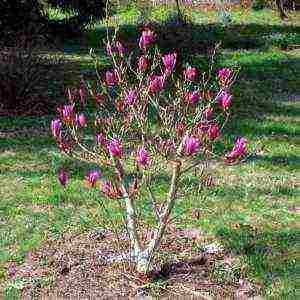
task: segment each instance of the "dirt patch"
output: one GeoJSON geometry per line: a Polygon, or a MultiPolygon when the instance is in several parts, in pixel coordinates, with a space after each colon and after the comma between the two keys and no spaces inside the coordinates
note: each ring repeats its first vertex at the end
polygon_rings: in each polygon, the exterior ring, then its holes
{"type": "Polygon", "coordinates": [[[176,297],[207,299],[223,299],[227,297],[245,297],[257,294],[258,288],[246,280],[243,274],[231,281],[223,282],[213,277],[214,270],[222,264],[228,268],[234,263],[235,258],[224,251],[223,247],[219,247],[217,243],[212,243],[201,250],[194,245],[200,239],[201,231],[197,232],[193,229],[191,234],[186,230],[173,229],[168,231],[168,242],[162,243],[160,255],[156,259],[155,265],[160,266],[148,276],[137,274],[128,260],[124,260],[122,255],[128,251],[129,244],[125,234],[119,238],[119,246],[123,249],[117,251],[116,240],[111,232],[102,230],[81,234],[66,234],[58,241],[48,241],[40,251],[28,254],[24,263],[19,266],[11,262],[7,267],[7,274],[11,281],[22,278],[27,279],[22,292],[24,299],[35,297],[42,299],[114,299],[118,298],[129,299],[133,297],[156,296],[165,299],[172,299],[176,297]]]}

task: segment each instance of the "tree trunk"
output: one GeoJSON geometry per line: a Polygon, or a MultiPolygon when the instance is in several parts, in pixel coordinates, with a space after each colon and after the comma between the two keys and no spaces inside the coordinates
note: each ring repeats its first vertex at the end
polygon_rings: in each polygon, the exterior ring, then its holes
{"type": "Polygon", "coordinates": [[[276,5],[278,9],[280,16],[281,19],[284,20],[288,19],[288,15],[285,12],[283,8],[283,4],[282,0],[276,0],[276,5]]]}
{"type": "Polygon", "coordinates": [[[173,208],[175,204],[179,176],[180,176],[181,162],[175,162],[173,166],[173,171],[172,178],[167,200],[163,210],[160,215],[160,223],[157,229],[154,234],[154,238],[150,242],[148,246],[144,251],[140,253],[139,259],[137,261],[137,271],[142,273],[146,273],[152,270],[152,262],[154,255],[156,251],[159,247],[161,243],[164,234],[173,208]]]}
{"type": "Polygon", "coordinates": [[[181,11],[180,8],[179,0],[176,0],[177,13],[178,17],[178,21],[181,22],[183,21],[183,16],[181,11]]]}

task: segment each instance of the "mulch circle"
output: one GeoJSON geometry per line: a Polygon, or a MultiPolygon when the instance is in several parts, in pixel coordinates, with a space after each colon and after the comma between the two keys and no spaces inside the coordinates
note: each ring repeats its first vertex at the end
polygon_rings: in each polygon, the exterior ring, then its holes
{"type": "Polygon", "coordinates": [[[48,240],[40,250],[34,253],[29,253],[22,265],[18,266],[14,263],[10,263],[7,267],[7,274],[11,281],[17,278],[25,278],[27,283],[23,290],[24,299],[35,297],[42,299],[115,299],[119,298],[126,299],[157,296],[163,299],[172,299],[185,296],[189,299],[196,297],[210,299],[222,299],[242,293],[245,297],[257,293],[257,290],[249,282],[245,291],[245,280],[242,281],[244,290],[241,290],[241,283],[226,283],[226,285],[216,282],[211,278],[210,274],[216,263],[225,259],[225,253],[206,253],[195,248],[195,238],[183,236],[179,229],[168,232],[165,241],[161,246],[161,251],[154,264],[160,266],[147,276],[138,274],[128,260],[124,261],[124,256],[119,254],[128,252],[129,244],[125,234],[119,240],[119,245],[123,250],[118,250],[114,236],[111,232],[100,230],[89,233],[73,234],[66,234],[59,240],[48,240]]]}

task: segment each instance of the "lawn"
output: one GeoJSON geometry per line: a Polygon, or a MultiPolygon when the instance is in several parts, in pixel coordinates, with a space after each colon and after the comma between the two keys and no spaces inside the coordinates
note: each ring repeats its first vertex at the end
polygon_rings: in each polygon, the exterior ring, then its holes
{"type": "MultiPolygon", "coordinates": [[[[212,162],[211,173],[214,184],[203,189],[200,195],[192,195],[178,202],[174,212],[178,228],[201,230],[201,237],[193,247],[201,249],[207,243],[218,241],[235,260],[232,267],[236,272],[227,273],[221,264],[205,275],[219,287],[229,284],[238,284],[240,279],[245,278],[257,288],[259,294],[270,299],[296,299],[297,255],[297,244],[299,240],[300,160],[300,14],[294,12],[290,22],[282,22],[272,11],[265,10],[257,12],[234,11],[232,24],[227,27],[222,26],[214,12],[186,11],[194,24],[186,30],[191,30],[192,45],[204,45],[204,50],[219,40],[223,44],[217,59],[218,66],[241,66],[240,78],[234,89],[234,116],[225,133],[232,142],[237,135],[246,137],[250,142],[248,159],[240,165],[230,166],[212,162]]],[[[20,297],[22,290],[31,279],[25,276],[11,277],[8,271],[13,262],[22,267],[29,254],[37,252],[48,241],[55,243],[67,234],[84,234],[96,228],[106,227],[107,221],[101,205],[100,191],[88,189],[82,180],[90,166],[86,164],[72,161],[61,155],[49,133],[49,126],[52,115],[41,117],[0,118],[0,298],[13,299],[20,297]],[[72,180],[64,190],[57,181],[57,171],[62,164],[72,170],[72,180]]],[[[100,23],[88,31],[84,39],[66,41],[64,45],[65,58],[74,69],[66,84],[76,83],[78,74],[92,69],[92,62],[88,55],[89,47],[94,47],[103,55],[101,40],[104,35],[104,25],[100,23]]],[[[136,26],[142,15],[136,8],[126,8],[111,20],[111,26],[118,20],[122,34],[134,40],[138,34],[136,26]]],[[[201,47],[192,49],[182,47],[183,59],[191,59],[200,70],[205,69],[206,53],[201,47]]],[[[172,9],[158,8],[149,12],[151,20],[168,24],[172,15],[172,9]]],[[[36,293],[41,289],[55,285],[52,272],[34,279],[39,283],[33,286],[36,293]]],[[[108,209],[118,218],[119,214],[118,205],[108,202],[108,209]]],[[[164,191],[164,182],[158,182],[155,192],[159,195],[164,191]]],[[[170,29],[164,45],[178,34],[170,29]]],[[[104,66],[108,62],[101,56],[104,66]]],[[[145,210],[148,205],[141,200],[145,210]]]]}

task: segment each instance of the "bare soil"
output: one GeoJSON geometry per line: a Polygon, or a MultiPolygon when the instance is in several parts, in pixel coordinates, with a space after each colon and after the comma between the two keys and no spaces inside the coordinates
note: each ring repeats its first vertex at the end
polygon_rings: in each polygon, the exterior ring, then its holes
{"type": "Polygon", "coordinates": [[[157,268],[149,275],[138,274],[128,260],[123,260],[121,254],[128,252],[129,244],[125,234],[117,240],[111,232],[101,230],[87,233],[73,234],[67,233],[58,241],[48,240],[40,251],[33,253],[28,253],[26,260],[21,266],[11,263],[7,267],[7,274],[10,279],[25,278],[27,283],[22,293],[24,299],[78,299],[127,299],[147,297],[158,297],[162,299],[172,299],[176,298],[193,299],[222,299],[226,298],[245,299],[258,293],[259,287],[252,284],[245,278],[240,278],[235,282],[221,282],[212,276],[212,272],[215,266],[221,262],[229,262],[234,258],[223,250],[212,254],[199,249],[195,245],[204,238],[198,229],[182,230],[173,227],[168,232],[165,241],[161,246],[161,251],[155,262],[157,268]]]}

